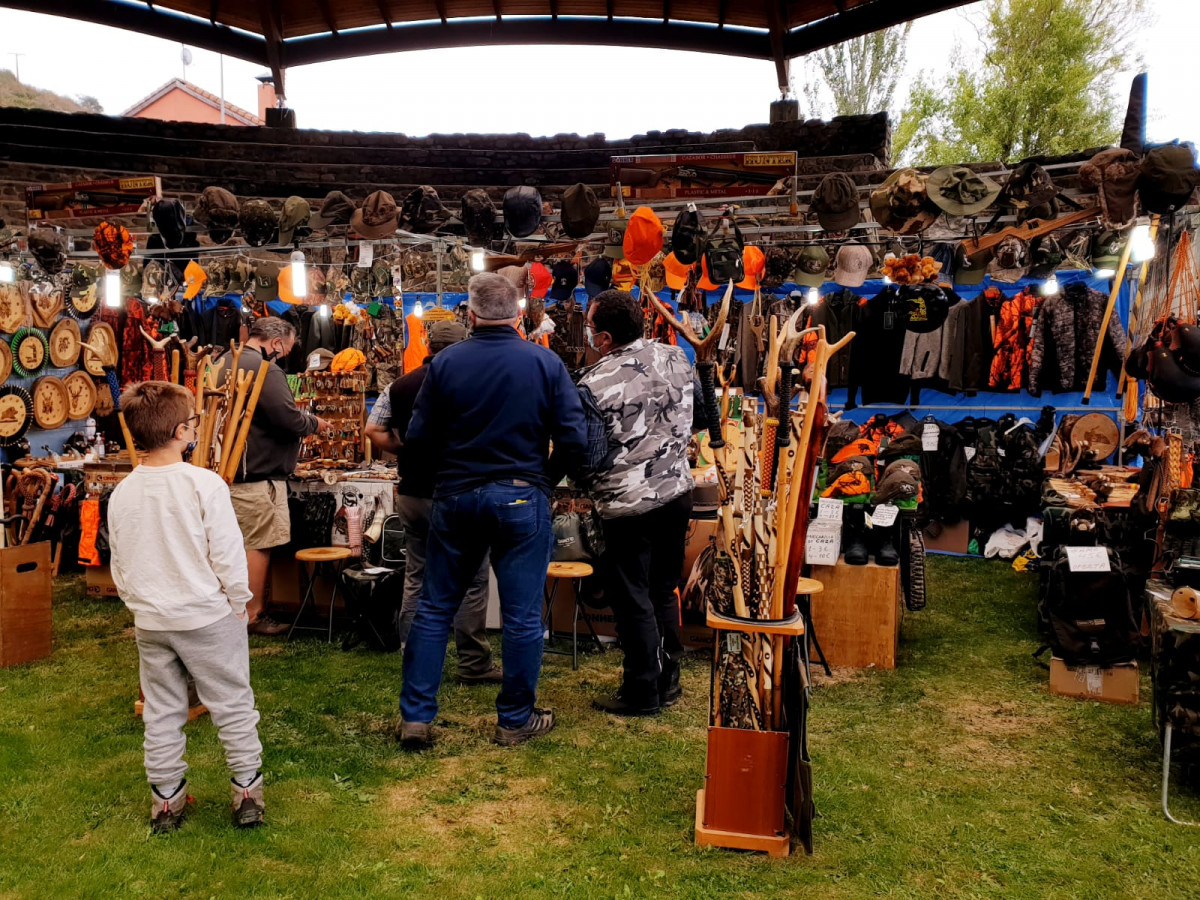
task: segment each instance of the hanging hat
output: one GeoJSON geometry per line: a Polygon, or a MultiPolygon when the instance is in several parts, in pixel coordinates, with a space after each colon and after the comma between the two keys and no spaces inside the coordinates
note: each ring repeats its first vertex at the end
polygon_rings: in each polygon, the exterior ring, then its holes
{"type": "Polygon", "coordinates": [[[990,250],[981,251],[973,255],[969,255],[960,243],[956,251],[953,269],[953,283],[957,286],[973,286],[982,283],[987,274],[988,265],[993,255],[990,250]]]}
{"type": "Polygon", "coordinates": [[[128,263],[135,245],[130,232],[122,225],[110,223],[106,221],[96,226],[93,235],[93,247],[107,269],[120,269],[128,263]]]}
{"type": "Polygon", "coordinates": [[[182,204],[176,199],[167,198],[158,200],[155,204],[152,211],[152,219],[165,247],[170,250],[180,247],[184,244],[187,232],[186,217],[182,204]]]}
{"type": "Polygon", "coordinates": [[[548,293],[551,300],[562,301],[572,297],[579,282],[579,273],[574,263],[564,261],[555,264],[551,271],[553,283],[548,293]]]}
{"type": "Polygon", "coordinates": [[[1058,241],[1053,235],[1046,235],[1037,240],[1036,244],[1032,249],[1029,276],[1035,278],[1047,278],[1063,264],[1064,254],[1058,241]]]}
{"type": "Polygon", "coordinates": [[[584,269],[584,284],[589,299],[593,298],[604,291],[612,288],[612,277],[613,273],[611,261],[603,257],[595,260],[584,269]]]}
{"type": "Polygon", "coordinates": [[[481,189],[471,189],[462,196],[460,215],[469,240],[475,245],[488,245],[494,236],[496,211],[495,206],[487,192],[481,189]]]}
{"type": "Polygon", "coordinates": [[[278,296],[278,279],[280,267],[271,263],[259,262],[255,270],[253,292],[256,301],[264,303],[276,300],[278,296]]]}
{"type": "Polygon", "coordinates": [[[1150,149],[1141,162],[1138,181],[1138,192],[1142,204],[1149,212],[1164,215],[1187,205],[1200,180],[1200,171],[1196,166],[1195,151],[1190,143],[1180,144],[1174,143],[1150,149]]]}
{"type": "Polygon", "coordinates": [[[1065,243],[1059,242],[1064,254],[1064,258],[1060,268],[1069,269],[1088,270],[1092,269],[1091,252],[1091,236],[1088,231],[1082,230],[1065,239],[1065,243]]]}
{"type": "Polygon", "coordinates": [[[530,285],[529,268],[528,264],[505,266],[497,270],[497,274],[501,275],[510,281],[516,288],[521,297],[527,297],[530,285]]]}
{"type": "Polygon", "coordinates": [[[429,185],[422,185],[409,192],[402,205],[402,224],[405,229],[420,234],[425,234],[433,232],[450,217],[450,213],[441,201],[435,189],[429,185]]]}
{"type": "Polygon", "coordinates": [[[600,205],[595,193],[588,185],[578,183],[566,189],[563,195],[561,217],[561,222],[564,233],[569,237],[577,239],[587,238],[594,230],[600,215],[600,205]]]}
{"type": "Polygon", "coordinates": [[[760,248],[748,244],[743,250],[743,270],[746,277],[736,285],[742,289],[752,290],[757,289],[765,272],[765,254],[760,248]]]}
{"type": "Polygon", "coordinates": [[[631,262],[627,259],[620,259],[613,262],[612,273],[612,280],[614,288],[624,291],[630,291],[633,287],[637,279],[637,273],[631,262]]]}
{"type": "Polygon", "coordinates": [[[398,224],[398,212],[396,203],[392,195],[384,191],[375,191],[365,199],[362,206],[354,211],[351,217],[350,225],[357,234],[369,240],[378,240],[390,236],[396,231],[398,224]]]}
{"type": "Polygon", "coordinates": [[[184,299],[191,300],[197,296],[207,280],[207,272],[194,260],[190,260],[187,265],[184,274],[185,280],[184,299]]]}
{"type": "Polygon", "coordinates": [[[1106,228],[1123,230],[1132,224],[1137,214],[1137,186],[1140,169],[1139,160],[1133,152],[1124,148],[1110,148],[1097,154],[1079,169],[1081,189],[1097,191],[1101,209],[1101,219],[1106,228]]]}
{"type": "Polygon", "coordinates": [[[689,274],[694,266],[681,263],[673,252],[664,257],[664,274],[666,286],[672,290],[677,291],[684,289],[689,274]]]}
{"type": "Polygon", "coordinates": [[[814,192],[810,206],[822,228],[832,232],[844,232],[861,222],[857,185],[850,176],[841,172],[827,174],[821,181],[814,192]]]}
{"type": "Polygon", "coordinates": [[[987,273],[995,282],[1014,283],[1027,275],[1030,265],[1029,245],[1023,240],[1014,236],[1004,238],[996,247],[994,256],[987,269],[987,273]]]}
{"type": "MultiPolygon", "coordinates": [[[[1030,211],[1047,209],[1056,198],[1058,191],[1046,169],[1034,162],[1026,162],[1019,165],[1009,176],[998,198],[1000,204],[1018,211],[1030,211]]],[[[1032,217],[1042,218],[1045,216],[1033,215],[1032,217]]]]}
{"type": "Polygon", "coordinates": [[[274,238],[278,223],[276,214],[269,204],[262,200],[252,199],[243,202],[239,210],[239,224],[244,238],[249,245],[257,247],[263,246],[271,242],[274,238]]]}
{"type": "Polygon", "coordinates": [[[703,216],[699,211],[690,205],[679,212],[672,227],[670,248],[680,262],[689,265],[694,264],[703,254],[705,239],[702,223],[703,216]]]}
{"type": "Polygon", "coordinates": [[[906,459],[896,459],[887,466],[875,489],[874,502],[878,504],[908,501],[916,501],[920,488],[919,466],[906,459]]]}
{"type": "Polygon", "coordinates": [[[513,237],[523,238],[533,234],[540,226],[543,212],[541,195],[535,187],[522,185],[511,188],[505,193],[502,204],[505,227],[513,237]]]}
{"type": "Polygon", "coordinates": [[[30,232],[28,239],[28,247],[30,252],[35,258],[41,268],[48,274],[56,274],[61,271],[65,262],[66,248],[66,242],[62,233],[53,228],[39,228],[30,232]]]}
{"type": "Polygon", "coordinates": [[[139,262],[130,260],[121,270],[121,287],[123,296],[141,296],[143,273],[143,265],[139,262]]]}
{"type": "Polygon", "coordinates": [[[1000,188],[994,181],[963,166],[945,166],[934,171],[928,176],[927,189],[930,200],[942,210],[952,215],[974,215],[992,204],[1000,193],[1000,188]]]}
{"type": "Polygon", "coordinates": [[[789,279],[795,263],[786,248],[777,246],[767,247],[765,255],[765,270],[761,282],[763,287],[773,290],[779,287],[789,279]]]}
{"type": "Polygon", "coordinates": [[[207,227],[210,239],[217,244],[223,244],[229,240],[239,221],[239,207],[237,199],[229,190],[215,186],[209,186],[202,191],[193,213],[193,218],[207,227]]]}
{"type": "Polygon", "coordinates": [[[1118,231],[1099,231],[1094,238],[1092,249],[1092,265],[1097,269],[1116,269],[1120,262],[1127,236],[1118,231]]]}
{"type": "Polygon", "coordinates": [[[294,243],[294,239],[307,237],[311,230],[308,226],[311,216],[311,211],[308,201],[298,196],[290,196],[284,201],[279,219],[279,243],[286,245],[294,243]]]}
{"type": "Polygon", "coordinates": [[[310,217],[310,226],[315,229],[323,229],[333,225],[349,225],[356,206],[351,199],[341,191],[334,190],[328,193],[322,202],[317,214],[310,217]]]}
{"type": "Polygon", "coordinates": [[[660,251],[646,266],[645,276],[648,289],[656,294],[666,288],[665,255],[660,251]]]}
{"type": "Polygon", "coordinates": [[[917,234],[929,227],[937,217],[938,209],[930,207],[927,189],[927,177],[911,167],[894,171],[870,196],[870,206],[875,220],[881,227],[899,234],[917,234]]]}
{"type": "Polygon", "coordinates": [[[823,246],[816,244],[805,246],[800,250],[792,276],[795,283],[811,287],[820,287],[826,280],[826,273],[829,267],[829,254],[823,246]]]}
{"type": "Polygon", "coordinates": [[[535,299],[543,299],[554,283],[554,278],[550,271],[541,262],[532,262],[529,274],[531,285],[530,296],[535,299]]]}
{"type": "Polygon", "coordinates": [[[643,266],[663,249],[664,233],[662,222],[649,206],[642,206],[637,208],[629,219],[622,242],[624,258],[637,268],[643,266]]]}
{"type": "Polygon", "coordinates": [[[873,263],[873,257],[869,248],[861,244],[852,242],[843,245],[839,248],[834,261],[833,281],[840,286],[847,287],[860,287],[865,281],[868,273],[873,263]]]}
{"type": "Polygon", "coordinates": [[[617,218],[607,223],[607,237],[603,255],[615,261],[624,257],[624,238],[628,225],[628,220],[617,218]]]}

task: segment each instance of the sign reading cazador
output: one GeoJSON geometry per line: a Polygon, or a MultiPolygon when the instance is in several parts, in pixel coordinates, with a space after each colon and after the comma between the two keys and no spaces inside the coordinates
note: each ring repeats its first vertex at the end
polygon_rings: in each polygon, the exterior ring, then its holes
{"type": "Polygon", "coordinates": [[[155,175],[92,181],[27,185],[25,195],[28,220],[39,220],[88,217],[100,217],[139,212],[148,198],[162,197],[161,179],[155,175]]]}
{"type": "Polygon", "coordinates": [[[775,152],[684,154],[671,154],[612,157],[610,163],[610,181],[615,197],[618,183],[623,197],[634,199],[707,198],[763,195],[780,195],[789,193],[796,170],[797,156],[795,151],[775,152]]]}

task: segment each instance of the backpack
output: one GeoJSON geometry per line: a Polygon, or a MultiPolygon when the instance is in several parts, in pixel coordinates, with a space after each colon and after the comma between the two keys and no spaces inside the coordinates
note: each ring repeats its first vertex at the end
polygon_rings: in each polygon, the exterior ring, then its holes
{"type": "Polygon", "coordinates": [[[709,234],[704,252],[704,259],[710,282],[722,286],[731,281],[738,283],[745,279],[743,258],[744,240],[735,220],[730,216],[730,228],[728,232],[722,231],[722,220],[718,220],[709,234]]]}
{"type": "Polygon", "coordinates": [[[341,576],[342,596],[352,620],[352,629],[344,639],[342,650],[348,650],[364,642],[371,649],[388,653],[398,651],[401,645],[399,627],[405,574],[403,567],[380,573],[368,574],[360,566],[345,569],[341,576]]]}
{"type": "Polygon", "coordinates": [[[693,206],[689,205],[678,214],[674,223],[671,236],[671,251],[679,262],[685,265],[692,265],[696,263],[703,251],[703,234],[701,224],[701,213],[693,206]]]}
{"type": "Polygon", "coordinates": [[[1140,631],[1131,602],[1130,573],[1122,564],[1116,551],[1108,549],[1110,572],[1071,572],[1065,547],[1060,548],[1048,567],[1042,587],[1038,610],[1039,629],[1046,643],[1035,655],[1039,655],[1047,648],[1070,665],[1096,665],[1105,667],[1134,659],[1140,639],[1140,631]]]}
{"type": "Polygon", "coordinates": [[[590,388],[583,384],[578,384],[578,389],[585,414],[585,430],[587,438],[587,452],[585,462],[578,480],[586,484],[594,481],[611,469],[616,456],[621,448],[619,443],[612,439],[609,433],[606,420],[590,388]]]}

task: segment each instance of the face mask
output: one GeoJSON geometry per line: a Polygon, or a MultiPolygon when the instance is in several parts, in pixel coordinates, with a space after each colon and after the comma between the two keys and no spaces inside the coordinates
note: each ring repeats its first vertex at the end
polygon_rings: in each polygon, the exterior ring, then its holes
{"type": "Polygon", "coordinates": [[[269,362],[273,362],[279,357],[283,355],[280,351],[272,350],[268,353],[264,354],[264,359],[269,362]]]}
{"type": "Polygon", "coordinates": [[[596,342],[596,333],[591,325],[586,325],[585,330],[588,342],[591,347],[599,353],[601,349],[596,342]]]}

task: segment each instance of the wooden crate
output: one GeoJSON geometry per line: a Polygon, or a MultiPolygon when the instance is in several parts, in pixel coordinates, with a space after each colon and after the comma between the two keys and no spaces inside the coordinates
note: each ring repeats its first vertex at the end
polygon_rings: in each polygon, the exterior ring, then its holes
{"type": "Polygon", "coordinates": [[[52,649],[51,574],[51,554],[49,541],[0,550],[0,667],[11,666],[49,656],[52,649]]]}
{"type": "Polygon", "coordinates": [[[886,567],[872,563],[862,566],[849,566],[840,558],[837,566],[813,566],[812,577],[824,584],[824,591],[812,596],[812,619],[815,636],[830,666],[895,668],[901,615],[900,566],[886,567]]]}

